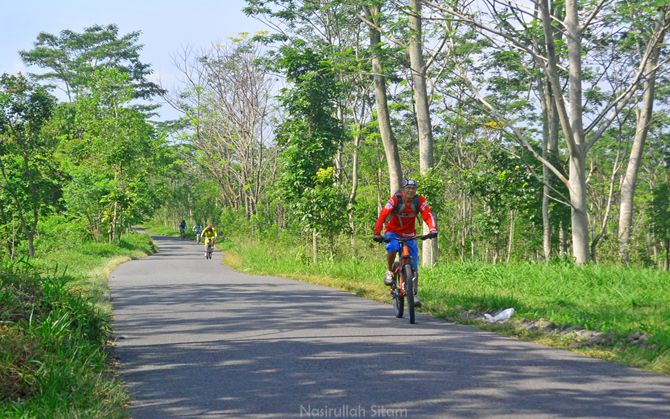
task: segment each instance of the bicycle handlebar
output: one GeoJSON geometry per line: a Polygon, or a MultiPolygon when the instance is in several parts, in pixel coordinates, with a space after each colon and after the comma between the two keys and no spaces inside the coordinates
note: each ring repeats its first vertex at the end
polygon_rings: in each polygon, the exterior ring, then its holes
{"type": "Polygon", "coordinates": [[[437,234],[429,233],[429,234],[404,238],[395,238],[391,239],[383,238],[382,242],[384,243],[388,243],[394,240],[401,242],[406,242],[418,239],[423,240],[435,238],[437,237],[437,234]]]}

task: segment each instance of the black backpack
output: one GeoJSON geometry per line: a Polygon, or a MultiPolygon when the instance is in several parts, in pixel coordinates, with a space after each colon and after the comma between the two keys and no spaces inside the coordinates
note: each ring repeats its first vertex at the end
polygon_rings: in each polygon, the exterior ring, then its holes
{"type": "MultiPolygon", "coordinates": [[[[405,202],[402,196],[401,191],[394,193],[398,203],[394,209],[393,212],[394,215],[398,216],[401,225],[403,224],[400,215],[405,209],[405,202]]],[[[412,200],[411,205],[414,216],[417,217],[419,216],[419,195],[416,193],[412,200]]]]}

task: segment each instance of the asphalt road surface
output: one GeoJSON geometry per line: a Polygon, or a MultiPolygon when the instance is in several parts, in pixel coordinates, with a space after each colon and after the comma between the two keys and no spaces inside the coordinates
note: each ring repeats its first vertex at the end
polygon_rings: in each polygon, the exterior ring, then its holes
{"type": "Polygon", "coordinates": [[[670,418],[670,378],[530,343],[522,342],[418,314],[415,326],[393,316],[392,305],[374,302],[340,291],[282,278],[245,275],[221,265],[221,254],[217,252],[212,260],[205,260],[203,246],[176,238],[154,237],[161,252],[145,259],[129,262],[116,269],[110,280],[114,313],[115,353],[122,365],[121,377],[131,391],[131,413],[134,418],[196,417],[306,417],[332,418],[367,417],[500,417],[555,418],[578,417],[670,418]]]}

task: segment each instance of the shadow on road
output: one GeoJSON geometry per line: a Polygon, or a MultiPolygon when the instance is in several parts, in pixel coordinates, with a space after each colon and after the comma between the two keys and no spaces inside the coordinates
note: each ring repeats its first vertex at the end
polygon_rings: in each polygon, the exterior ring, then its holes
{"type": "Polygon", "coordinates": [[[416,325],[393,317],[391,306],[372,302],[339,291],[283,279],[243,275],[216,264],[203,265],[205,259],[189,268],[194,251],[177,239],[157,241],[162,252],[144,260],[149,269],[136,274],[129,268],[113,288],[114,328],[120,335],[116,352],[123,365],[123,376],[133,395],[133,418],[178,416],[353,417],[355,412],[366,417],[480,417],[484,416],[573,417],[669,417],[670,378],[535,345],[420,316],[416,325]],[[179,281],[189,272],[203,272],[202,277],[192,273],[187,281],[179,281]],[[170,265],[168,270],[156,270],[157,263],[170,265]]]}

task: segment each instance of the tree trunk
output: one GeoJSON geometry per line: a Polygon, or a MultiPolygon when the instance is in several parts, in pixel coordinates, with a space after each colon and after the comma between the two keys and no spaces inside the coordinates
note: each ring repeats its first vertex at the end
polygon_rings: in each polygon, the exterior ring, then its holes
{"type": "Polygon", "coordinates": [[[354,141],[354,148],[352,158],[352,182],[351,189],[348,201],[349,205],[349,214],[348,214],[351,231],[351,244],[352,256],[355,256],[355,241],[356,231],[354,219],[354,206],[356,199],[358,187],[358,183],[359,159],[358,150],[362,136],[359,129],[354,141]]]}
{"type": "Polygon", "coordinates": [[[614,199],[614,190],[618,172],[621,166],[619,162],[620,156],[620,151],[617,151],[617,153],[610,178],[608,190],[609,190],[606,203],[605,210],[602,220],[600,222],[600,231],[596,230],[597,224],[595,219],[593,223],[593,230],[591,244],[591,260],[596,261],[597,246],[602,238],[606,237],[607,228],[614,199]]]}
{"type": "Polygon", "coordinates": [[[312,233],[312,244],[313,262],[315,265],[318,261],[318,247],[317,234],[317,230],[313,228],[312,233]]]}
{"type": "MultiPolygon", "coordinates": [[[[410,13],[409,18],[410,37],[409,46],[409,55],[413,86],[414,105],[419,140],[420,164],[420,172],[422,176],[428,175],[434,167],[432,129],[425,75],[426,68],[422,50],[422,33],[421,0],[409,0],[410,13]]],[[[438,257],[437,240],[424,240],[422,246],[422,266],[434,266],[437,262],[438,257]]],[[[429,230],[428,226],[423,223],[423,234],[427,234],[429,230]]]]}
{"type": "Polygon", "coordinates": [[[30,231],[26,233],[28,243],[29,257],[33,258],[35,254],[34,239],[34,231],[30,231]]]}
{"type": "MultiPolygon", "coordinates": [[[[558,145],[559,124],[558,115],[550,83],[545,78],[542,82],[541,95],[541,103],[543,110],[543,144],[542,157],[554,164],[558,161],[557,155],[558,145]]],[[[545,261],[549,261],[551,257],[553,229],[552,226],[552,216],[550,206],[550,202],[551,186],[554,179],[552,172],[546,165],[542,165],[544,182],[542,206],[543,224],[543,248],[545,261]]]]}
{"type": "Polygon", "coordinates": [[[572,132],[573,147],[570,153],[570,184],[573,254],[576,263],[580,265],[589,262],[589,225],[586,200],[586,188],[585,165],[586,146],[585,142],[582,115],[581,56],[582,51],[581,44],[581,32],[578,13],[578,0],[566,0],[566,7],[565,26],[567,30],[567,37],[569,68],[568,84],[570,125],[572,132]]]}
{"type": "Polygon", "coordinates": [[[108,239],[108,243],[112,244],[114,239],[114,234],[116,226],[117,208],[117,202],[114,202],[113,207],[113,213],[112,218],[110,221],[109,234],[108,239]]]}
{"type": "Polygon", "coordinates": [[[589,225],[586,200],[585,167],[583,157],[577,155],[570,157],[570,185],[571,219],[573,256],[576,264],[586,264],[589,260],[589,225]]]}
{"type": "MultiPolygon", "coordinates": [[[[390,191],[391,195],[401,188],[402,172],[396,141],[392,133],[384,73],[382,61],[379,51],[381,44],[381,35],[378,29],[374,27],[369,28],[370,47],[372,51],[371,58],[374,82],[374,88],[378,122],[380,134],[384,147],[389,173],[390,191]]],[[[376,24],[378,21],[379,9],[376,7],[364,7],[364,10],[369,20],[376,24]]]]}
{"type": "Polygon", "coordinates": [[[568,248],[566,227],[562,220],[559,223],[559,252],[560,256],[563,256],[568,253],[568,248]]]}
{"type": "Polygon", "coordinates": [[[514,234],[515,220],[516,210],[512,209],[514,210],[510,210],[510,216],[509,223],[510,221],[509,232],[508,240],[507,255],[506,262],[509,263],[511,259],[511,255],[513,250],[513,244],[514,234]]]}
{"type": "Polygon", "coordinates": [[[459,232],[460,237],[459,242],[459,253],[461,262],[465,261],[466,248],[467,240],[466,242],[467,232],[466,205],[465,201],[466,197],[461,195],[460,199],[459,199],[457,204],[459,209],[459,216],[460,218],[459,223],[460,227],[459,232]]]}
{"type": "Polygon", "coordinates": [[[588,218],[586,202],[585,165],[585,157],[588,148],[585,143],[582,113],[581,58],[581,31],[579,21],[577,0],[566,0],[564,27],[565,25],[568,56],[568,97],[569,109],[561,93],[561,83],[559,78],[557,58],[555,49],[553,29],[551,25],[552,19],[549,12],[548,0],[541,0],[541,7],[547,54],[546,69],[553,93],[553,98],[557,109],[564,137],[568,145],[569,157],[569,173],[568,188],[570,192],[572,239],[573,254],[575,263],[584,265],[589,259],[589,243],[588,218]]]}
{"type": "Polygon", "coordinates": [[[620,201],[619,226],[618,233],[620,258],[622,263],[628,263],[629,257],[628,249],[631,235],[631,226],[633,217],[634,197],[638,174],[650,122],[652,117],[655,94],[656,68],[665,32],[662,31],[658,44],[653,50],[645,66],[645,72],[646,76],[643,83],[643,97],[641,107],[637,109],[636,131],[625,175],[621,186],[620,201]]]}
{"type": "MultiPolygon", "coordinates": [[[[343,143],[340,143],[337,148],[334,160],[335,169],[334,178],[336,186],[341,187],[343,180],[343,143]]],[[[343,125],[341,126],[346,126],[346,123],[343,111],[341,105],[338,104],[336,114],[337,112],[337,120],[343,125]]]]}

